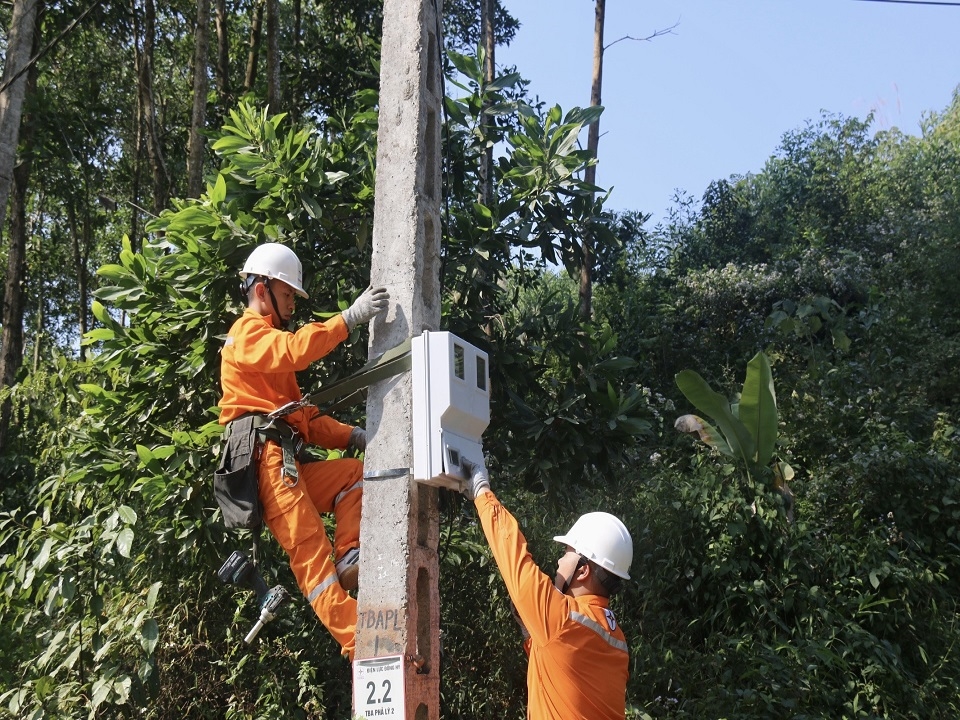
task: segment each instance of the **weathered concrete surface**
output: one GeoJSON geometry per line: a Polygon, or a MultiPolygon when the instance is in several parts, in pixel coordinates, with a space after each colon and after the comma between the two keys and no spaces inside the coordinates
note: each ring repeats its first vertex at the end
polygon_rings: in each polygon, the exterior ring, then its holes
{"type": "MultiPolygon", "coordinates": [[[[440,7],[429,0],[385,0],[384,11],[379,127],[371,283],[386,286],[391,294],[391,308],[371,326],[370,357],[374,357],[423,331],[440,329],[440,126],[442,95],[439,25],[436,14],[440,7]]],[[[436,488],[417,486],[412,479],[412,386],[409,372],[370,387],[367,402],[367,441],[361,543],[357,659],[399,654],[411,658],[404,670],[407,719],[439,718],[439,612],[437,548],[439,536],[436,488]]]]}

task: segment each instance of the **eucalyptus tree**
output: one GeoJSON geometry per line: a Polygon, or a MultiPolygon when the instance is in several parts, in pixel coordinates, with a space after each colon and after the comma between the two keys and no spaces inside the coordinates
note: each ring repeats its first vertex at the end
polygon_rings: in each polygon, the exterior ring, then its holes
{"type": "Polygon", "coordinates": [[[197,0],[197,17],[194,33],[195,38],[192,68],[193,77],[192,90],[193,101],[188,146],[187,171],[187,196],[197,198],[202,190],[205,148],[203,133],[206,124],[208,79],[208,60],[210,40],[210,17],[211,5],[210,0],[197,0]]]}
{"type": "MultiPolygon", "coordinates": [[[[489,53],[489,44],[491,36],[495,46],[509,46],[521,24],[520,20],[512,15],[500,0],[452,0],[443,4],[443,34],[445,46],[449,49],[461,53],[474,54],[481,46],[485,53],[489,53]]],[[[491,63],[494,55],[489,55],[491,63]]]]}
{"type": "MultiPolygon", "coordinates": [[[[579,309],[581,321],[589,321],[593,315],[593,289],[598,239],[593,237],[594,227],[586,227],[584,231],[582,242],[582,260],[580,266],[579,297],[579,309]]],[[[592,64],[590,98],[590,107],[602,107],[603,66],[605,53],[609,46],[604,44],[606,0],[594,0],[594,22],[592,64]]],[[[587,150],[595,161],[585,169],[584,180],[587,185],[595,186],[600,133],[600,117],[598,116],[588,125],[587,150]]],[[[663,34],[671,33],[676,24],[672,27],[656,31],[646,38],[637,38],[627,35],[620,37],[609,45],[618,43],[624,40],[648,41],[663,34]]]]}
{"type": "MultiPolygon", "coordinates": [[[[37,39],[42,48],[28,70],[33,90],[26,99],[21,154],[24,160],[18,170],[18,221],[12,225],[7,257],[12,262],[19,258],[20,272],[9,272],[8,310],[20,309],[4,318],[4,330],[11,338],[3,343],[7,358],[6,384],[9,388],[25,354],[34,358],[33,367],[58,353],[76,354],[80,335],[88,328],[91,263],[97,264],[111,246],[109,225],[131,215],[125,203],[117,213],[117,197],[130,198],[122,167],[125,132],[123,120],[131,116],[129,63],[125,52],[126,13],[96,2],[80,9],[71,3],[47,3],[37,39]],[[26,334],[27,346],[15,340],[26,326],[36,330],[26,334]],[[90,58],[97,58],[103,65],[95,74],[89,69],[90,58]]],[[[30,434],[29,428],[18,421],[16,433],[30,434]]],[[[21,417],[29,417],[28,405],[21,405],[21,417]]]]}
{"type": "MultiPolygon", "coordinates": [[[[595,0],[595,11],[593,57],[590,98],[590,107],[600,107],[602,102],[602,77],[604,48],[605,0],[595,0]]],[[[583,259],[581,264],[579,293],[580,303],[580,316],[583,321],[589,321],[592,316],[592,302],[594,262],[594,252],[593,243],[588,231],[583,237],[583,259]]],[[[594,158],[598,158],[599,134],[599,117],[589,125],[587,148],[594,158]]],[[[584,181],[591,185],[596,185],[596,162],[586,169],[584,181]]]]}
{"type": "Polygon", "coordinates": [[[10,190],[19,134],[21,115],[27,84],[26,73],[36,45],[38,14],[43,5],[42,0],[16,0],[13,4],[7,41],[3,74],[0,80],[0,229],[4,225],[7,202],[10,190]]]}
{"type": "MultiPolygon", "coordinates": [[[[20,130],[22,109],[29,82],[35,83],[36,74],[35,67],[27,63],[34,49],[40,0],[20,0],[14,3],[0,89],[0,235],[5,222],[7,205],[12,185],[15,181],[15,218],[7,250],[7,273],[3,289],[2,334],[0,341],[0,387],[12,387],[21,360],[23,340],[22,326],[23,308],[23,288],[26,244],[25,213],[25,186],[29,176],[29,164],[21,163],[18,169],[14,167],[20,130]]],[[[9,399],[5,398],[0,403],[0,453],[5,445],[11,410],[9,399]]]]}

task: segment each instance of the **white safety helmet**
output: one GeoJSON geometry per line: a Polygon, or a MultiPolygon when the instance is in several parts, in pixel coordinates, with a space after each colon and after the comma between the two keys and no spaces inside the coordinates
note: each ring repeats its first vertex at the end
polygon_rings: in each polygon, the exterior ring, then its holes
{"type": "Polygon", "coordinates": [[[291,249],[280,243],[267,243],[258,246],[253,250],[239,274],[245,281],[248,276],[263,277],[280,280],[286,283],[301,297],[307,299],[308,295],[302,286],[302,266],[296,254],[291,249]]]}
{"type": "Polygon", "coordinates": [[[605,512],[591,512],[581,516],[565,535],[553,537],[555,541],[570,546],[583,557],[622,579],[630,579],[629,570],[632,560],[633,550],[632,539],[626,527],[617,517],[605,512]]]}

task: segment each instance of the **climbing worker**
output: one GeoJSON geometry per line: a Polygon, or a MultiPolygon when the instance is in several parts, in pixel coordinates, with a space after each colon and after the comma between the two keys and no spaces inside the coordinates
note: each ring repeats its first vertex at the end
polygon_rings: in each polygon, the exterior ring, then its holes
{"type": "Polygon", "coordinates": [[[357,611],[356,600],[347,593],[357,587],[362,484],[362,461],[350,458],[301,463],[300,452],[305,443],[332,449],[366,449],[365,431],[320,414],[315,406],[303,404],[295,373],[331,352],[358,324],[367,323],[386,309],[390,296],[384,288],[368,288],[345,312],[324,322],[309,323],[291,333],[285,330],[294,312],[296,296],[308,298],[302,282],[302,265],[294,252],[280,243],[265,243],[252,250],[239,276],[248,307],[229,331],[221,352],[221,424],[226,425],[227,443],[236,434],[247,434],[256,468],[263,521],[287,553],[295,579],[323,624],[342,648],[342,654],[353,660],[357,611]],[[333,546],[328,539],[320,513],[333,511],[336,523],[333,546]]]}
{"type": "Polygon", "coordinates": [[[593,512],[581,516],[566,534],[553,538],[565,547],[553,580],[541,571],[526,548],[527,544],[515,519],[492,493],[485,465],[464,461],[465,480],[461,491],[473,500],[484,532],[512,602],[514,614],[520,624],[527,656],[528,720],[612,720],[625,718],[628,671],[628,646],[608,602],[628,577],[633,552],[631,536],[621,521],[609,513],[593,512]]]}

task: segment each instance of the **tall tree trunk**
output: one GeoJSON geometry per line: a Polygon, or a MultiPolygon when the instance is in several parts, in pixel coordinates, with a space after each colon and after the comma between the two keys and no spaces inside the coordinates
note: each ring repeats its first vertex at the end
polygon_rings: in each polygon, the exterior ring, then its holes
{"type": "Polygon", "coordinates": [[[203,190],[203,167],[205,140],[202,131],[205,127],[208,84],[208,76],[207,61],[209,44],[210,0],[198,0],[198,9],[193,68],[193,102],[191,124],[188,145],[187,174],[188,178],[187,197],[198,198],[203,190]]]}
{"type": "Polygon", "coordinates": [[[39,359],[43,342],[44,331],[43,330],[45,317],[44,312],[43,298],[39,297],[37,302],[35,326],[35,335],[33,351],[32,367],[32,371],[35,375],[39,368],[39,359]]]}
{"type": "MultiPolygon", "coordinates": [[[[4,136],[13,142],[9,159],[11,163],[16,156],[17,145],[22,140],[24,152],[19,163],[10,169],[8,179],[3,182],[4,188],[2,205],[5,210],[12,183],[13,204],[7,253],[7,270],[4,288],[0,342],[0,385],[12,387],[23,361],[23,324],[25,304],[24,292],[26,277],[26,217],[27,187],[32,166],[33,124],[31,116],[21,117],[24,98],[35,94],[38,71],[35,63],[0,95],[0,126],[12,123],[15,114],[16,122],[12,137],[4,136]],[[20,94],[14,104],[13,94],[20,94]],[[21,118],[23,126],[22,139],[20,132],[21,118]]],[[[4,83],[18,71],[12,68],[25,68],[28,59],[39,47],[39,35],[36,28],[38,2],[33,3],[29,32],[23,24],[26,20],[17,19],[18,7],[23,3],[17,2],[15,6],[4,83]],[[24,58],[22,64],[11,64],[14,51],[14,31],[20,35],[18,43],[28,38],[26,49],[17,53],[24,58]]],[[[8,399],[0,405],[0,454],[7,446],[12,407],[8,399]]]]}
{"type": "MultiPolygon", "coordinates": [[[[75,203],[71,200],[67,205],[74,265],[77,280],[78,296],[78,328],[81,339],[88,329],[87,323],[88,289],[87,275],[90,251],[92,244],[92,232],[89,209],[89,203],[83,202],[83,220],[78,222],[75,203]]],[[[85,361],[85,346],[81,343],[79,353],[80,360],[85,361]]],[[[85,193],[85,199],[90,194],[85,193]]]]}
{"type": "Polygon", "coordinates": [[[139,225],[139,220],[141,212],[141,185],[144,150],[143,109],[138,99],[136,106],[134,124],[135,145],[133,158],[132,183],[130,192],[132,200],[131,206],[129,235],[132,249],[137,254],[141,248],[139,225]]]}
{"type": "MultiPolygon", "coordinates": [[[[293,44],[293,57],[289,65],[297,69],[292,78],[293,88],[291,88],[293,98],[302,98],[303,77],[301,52],[303,48],[302,23],[302,5],[301,0],[293,0],[293,28],[292,32],[293,44]]],[[[301,102],[290,103],[291,118],[296,121],[300,120],[302,113],[301,102]]]]}
{"type": "Polygon", "coordinates": [[[4,89],[0,94],[0,232],[5,224],[7,204],[10,193],[19,136],[21,116],[27,81],[25,69],[35,46],[34,39],[41,0],[14,0],[12,18],[8,37],[2,82],[4,89]]]}
{"type": "MultiPolygon", "coordinates": [[[[491,83],[495,76],[495,15],[497,0],[481,0],[481,24],[482,46],[484,50],[483,74],[485,83],[491,83]]],[[[480,172],[481,180],[481,203],[489,207],[493,197],[493,146],[489,145],[482,156],[480,172]]],[[[488,115],[484,114],[484,134],[488,136],[488,131],[491,121],[488,115]]]]}
{"type": "MultiPolygon", "coordinates": [[[[11,387],[15,384],[17,374],[22,364],[24,347],[23,322],[25,303],[24,291],[26,276],[26,183],[29,176],[29,161],[23,161],[14,168],[7,278],[4,289],[2,347],[0,358],[0,375],[4,386],[11,387]]],[[[12,403],[7,398],[0,408],[0,453],[6,448],[11,419],[12,403]]]]}
{"type": "Polygon", "coordinates": [[[225,115],[224,109],[232,106],[233,102],[231,91],[229,60],[229,16],[227,11],[226,0],[216,0],[216,18],[217,48],[216,77],[219,93],[218,112],[225,115]]]}
{"type": "MultiPolygon", "coordinates": [[[[494,22],[497,0],[480,0],[481,14],[481,42],[484,52],[483,75],[484,83],[491,83],[495,76],[495,26],[494,22]]],[[[493,149],[492,144],[486,147],[480,159],[479,177],[480,181],[479,201],[489,208],[493,202],[493,149]]],[[[483,314],[485,319],[483,330],[488,337],[492,337],[493,329],[492,312],[489,297],[483,297],[483,314]]],[[[490,117],[484,112],[482,122],[483,137],[489,138],[492,134],[490,117]]],[[[484,101],[483,111],[489,107],[489,103],[484,101]]]]}
{"type": "Polygon", "coordinates": [[[279,45],[278,37],[279,33],[279,19],[278,0],[266,0],[267,7],[266,11],[267,17],[267,96],[268,106],[271,113],[280,113],[280,70],[279,45]]]}
{"type": "Polygon", "coordinates": [[[138,100],[143,112],[143,119],[146,127],[145,142],[151,172],[153,188],[153,213],[158,214],[167,206],[170,190],[170,182],[157,126],[157,115],[154,94],[154,80],[153,62],[156,32],[156,10],[154,0],[143,0],[142,32],[138,31],[140,21],[138,9],[134,0],[133,16],[134,20],[136,57],[135,61],[138,79],[138,100]]]}
{"type": "Polygon", "coordinates": [[[249,39],[249,49],[244,84],[244,93],[250,92],[253,88],[256,78],[259,51],[261,39],[264,8],[264,4],[265,0],[257,0],[253,12],[251,23],[249,39]]]}
{"type": "MultiPolygon", "coordinates": [[[[605,0],[596,0],[595,17],[593,72],[590,106],[601,106],[602,73],[604,46],[603,42],[605,7],[605,0]]],[[[594,259],[592,232],[588,228],[583,237],[582,244],[583,254],[580,281],[580,304],[579,309],[581,320],[588,321],[592,316],[592,270],[594,259]]],[[[599,127],[599,118],[588,127],[588,153],[594,159],[598,158],[599,127]]],[[[584,178],[587,183],[596,185],[596,163],[586,169],[584,178]]]]}

